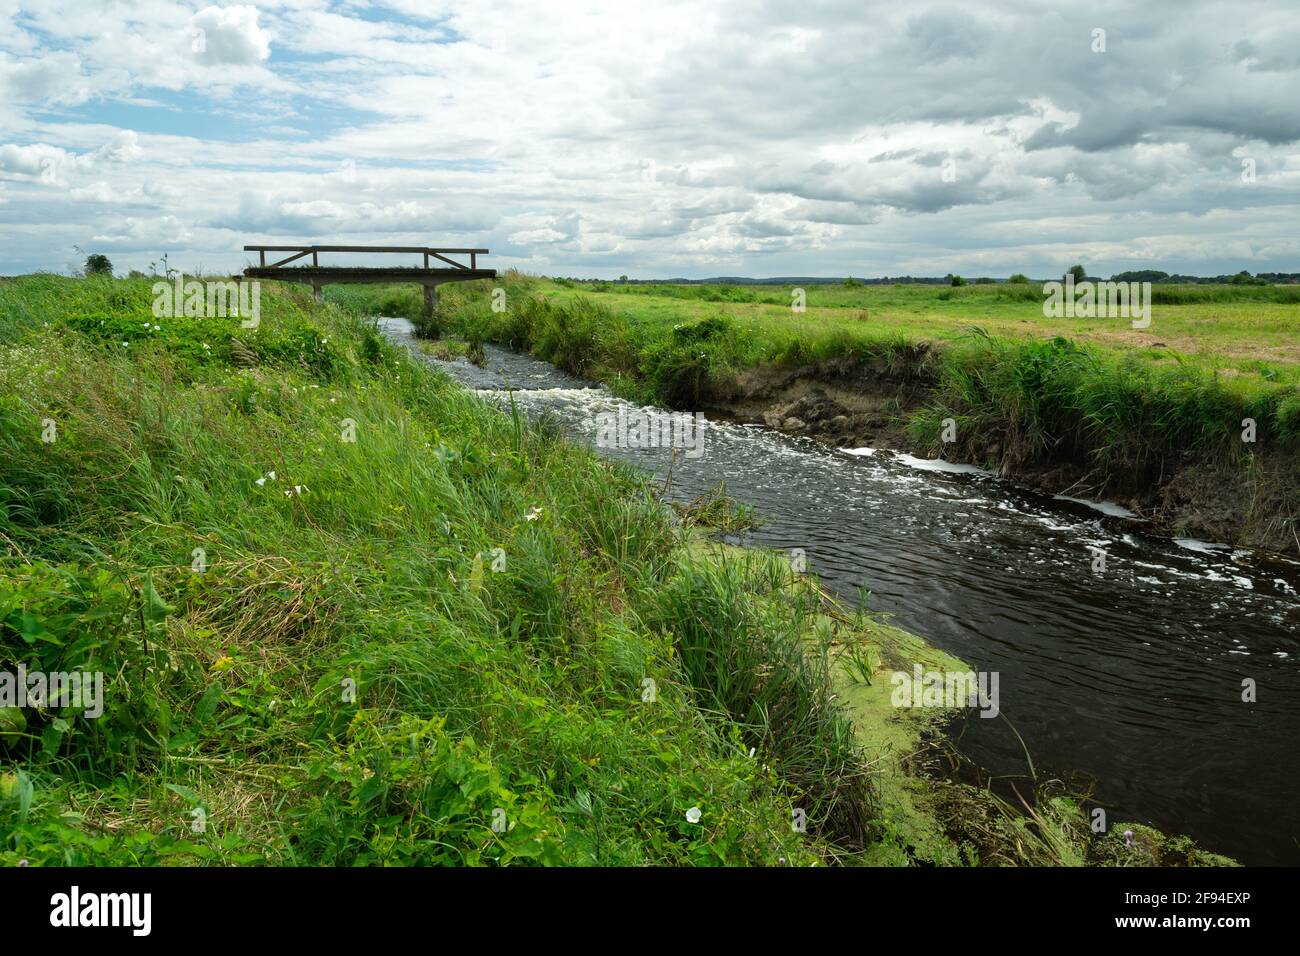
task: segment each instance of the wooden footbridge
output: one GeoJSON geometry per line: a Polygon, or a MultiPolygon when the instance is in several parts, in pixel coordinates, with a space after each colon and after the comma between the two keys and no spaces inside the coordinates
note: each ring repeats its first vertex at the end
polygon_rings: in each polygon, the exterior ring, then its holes
{"type": "Polygon", "coordinates": [[[324,285],[336,283],[382,283],[415,282],[423,286],[426,306],[432,309],[436,304],[438,286],[444,283],[496,277],[496,270],[478,268],[477,256],[489,254],[489,250],[480,248],[446,248],[379,246],[316,245],[245,245],[244,251],[259,253],[259,265],[246,268],[242,277],[306,283],[311,285],[318,301],[324,285]],[[322,253],[410,254],[423,256],[423,266],[390,267],[321,266],[320,257],[322,253]],[[290,253],[277,261],[267,262],[267,253],[290,253]],[[310,264],[289,265],[310,256],[310,264]],[[453,256],[468,257],[468,263],[455,260],[453,256]]]}

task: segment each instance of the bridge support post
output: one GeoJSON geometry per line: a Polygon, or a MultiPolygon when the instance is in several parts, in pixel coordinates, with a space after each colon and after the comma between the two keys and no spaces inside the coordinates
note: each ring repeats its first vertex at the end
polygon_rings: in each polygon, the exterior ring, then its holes
{"type": "Polygon", "coordinates": [[[423,294],[426,313],[430,314],[437,308],[438,298],[436,285],[430,284],[423,284],[423,294]]]}
{"type": "Polygon", "coordinates": [[[317,303],[321,302],[323,298],[323,286],[318,282],[313,282],[312,284],[314,299],[317,303]]]}

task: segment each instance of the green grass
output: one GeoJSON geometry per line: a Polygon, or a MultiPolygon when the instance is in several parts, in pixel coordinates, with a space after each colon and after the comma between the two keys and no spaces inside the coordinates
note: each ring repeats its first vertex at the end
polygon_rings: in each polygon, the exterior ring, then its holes
{"type": "Polygon", "coordinates": [[[942,344],[961,341],[973,325],[995,337],[1015,340],[1069,337],[1119,361],[1136,354],[1142,362],[1159,367],[1191,362],[1201,370],[1268,383],[1300,381],[1300,287],[1204,286],[1155,286],[1151,327],[1135,331],[1126,319],[1047,318],[1043,316],[1041,288],[1035,285],[903,286],[808,286],[806,312],[791,312],[791,291],[788,287],[611,285],[608,292],[592,292],[588,287],[566,288],[541,280],[529,291],[566,306],[584,297],[647,329],[693,322],[712,316],[726,316],[756,340],[748,354],[779,355],[788,350],[792,336],[807,341],[810,354],[824,352],[840,339],[878,341],[893,338],[942,344]],[[1168,300],[1185,297],[1190,304],[1175,305],[1168,300]]]}
{"type": "Polygon", "coordinates": [[[367,324],[333,305],[316,310],[301,291],[264,289],[262,326],[252,333],[222,319],[152,319],[146,282],[33,278],[0,285],[0,484],[4,489],[0,578],[0,668],[104,671],[106,713],[94,721],[70,709],[29,712],[26,730],[0,741],[0,862],[115,864],[185,862],[352,865],[385,863],[764,864],[832,859],[868,839],[866,778],[845,789],[816,773],[827,761],[847,777],[858,759],[830,707],[801,722],[789,710],[768,715],[770,700],[825,701],[825,689],[794,651],[789,629],[769,636],[755,623],[776,613],[754,595],[744,615],[723,605],[688,634],[674,625],[673,602],[699,594],[744,591],[744,567],[707,567],[682,555],[683,536],[640,479],[482,402],[379,341],[367,324]],[[742,637],[752,666],[770,657],[757,684],[726,686],[721,651],[742,637]],[[809,809],[809,833],[791,831],[792,800],[809,809]],[[57,441],[41,441],[46,418],[57,423],[57,441]]]}

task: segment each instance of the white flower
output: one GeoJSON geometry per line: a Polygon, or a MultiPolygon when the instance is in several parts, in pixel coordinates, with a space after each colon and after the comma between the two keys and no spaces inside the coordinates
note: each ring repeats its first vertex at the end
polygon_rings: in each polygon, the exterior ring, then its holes
{"type": "Polygon", "coordinates": [[[272,470],[265,475],[272,480],[276,480],[276,473],[272,470]]]}
{"type": "Polygon", "coordinates": [[[689,823],[697,824],[701,821],[702,813],[698,806],[694,806],[686,812],[686,818],[689,823]]]}
{"type": "Polygon", "coordinates": [[[267,478],[263,477],[256,480],[255,483],[258,486],[262,486],[266,483],[266,479],[267,478]]]}
{"type": "Polygon", "coordinates": [[[540,517],[543,509],[540,507],[534,507],[529,513],[525,515],[525,521],[533,521],[540,517]]]}

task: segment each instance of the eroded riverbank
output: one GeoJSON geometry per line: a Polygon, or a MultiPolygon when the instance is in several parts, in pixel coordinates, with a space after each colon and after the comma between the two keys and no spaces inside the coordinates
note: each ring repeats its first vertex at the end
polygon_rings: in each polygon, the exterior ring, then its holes
{"type": "Polygon", "coordinates": [[[791,435],[811,438],[835,448],[882,447],[972,464],[1047,493],[1118,501],[1146,521],[1148,533],[1225,542],[1300,557],[1300,531],[1294,517],[1300,497],[1300,474],[1294,449],[1244,440],[1237,451],[1247,464],[1226,455],[1209,456],[1188,450],[1178,460],[1156,467],[1134,458],[1113,460],[1104,468],[1089,464],[1063,435],[1054,440],[1061,450],[1032,453],[1022,438],[1005,429],[973,428],[953,417],[947,441],[941,429],[938,441],[920,441],[908,420],[934,398],[934,383],[889,363],[836,359],[791,369],[768,367],[750,369],[710,388],[702,407],[713,414],[748,423],[761,423],[791,435]]]}

